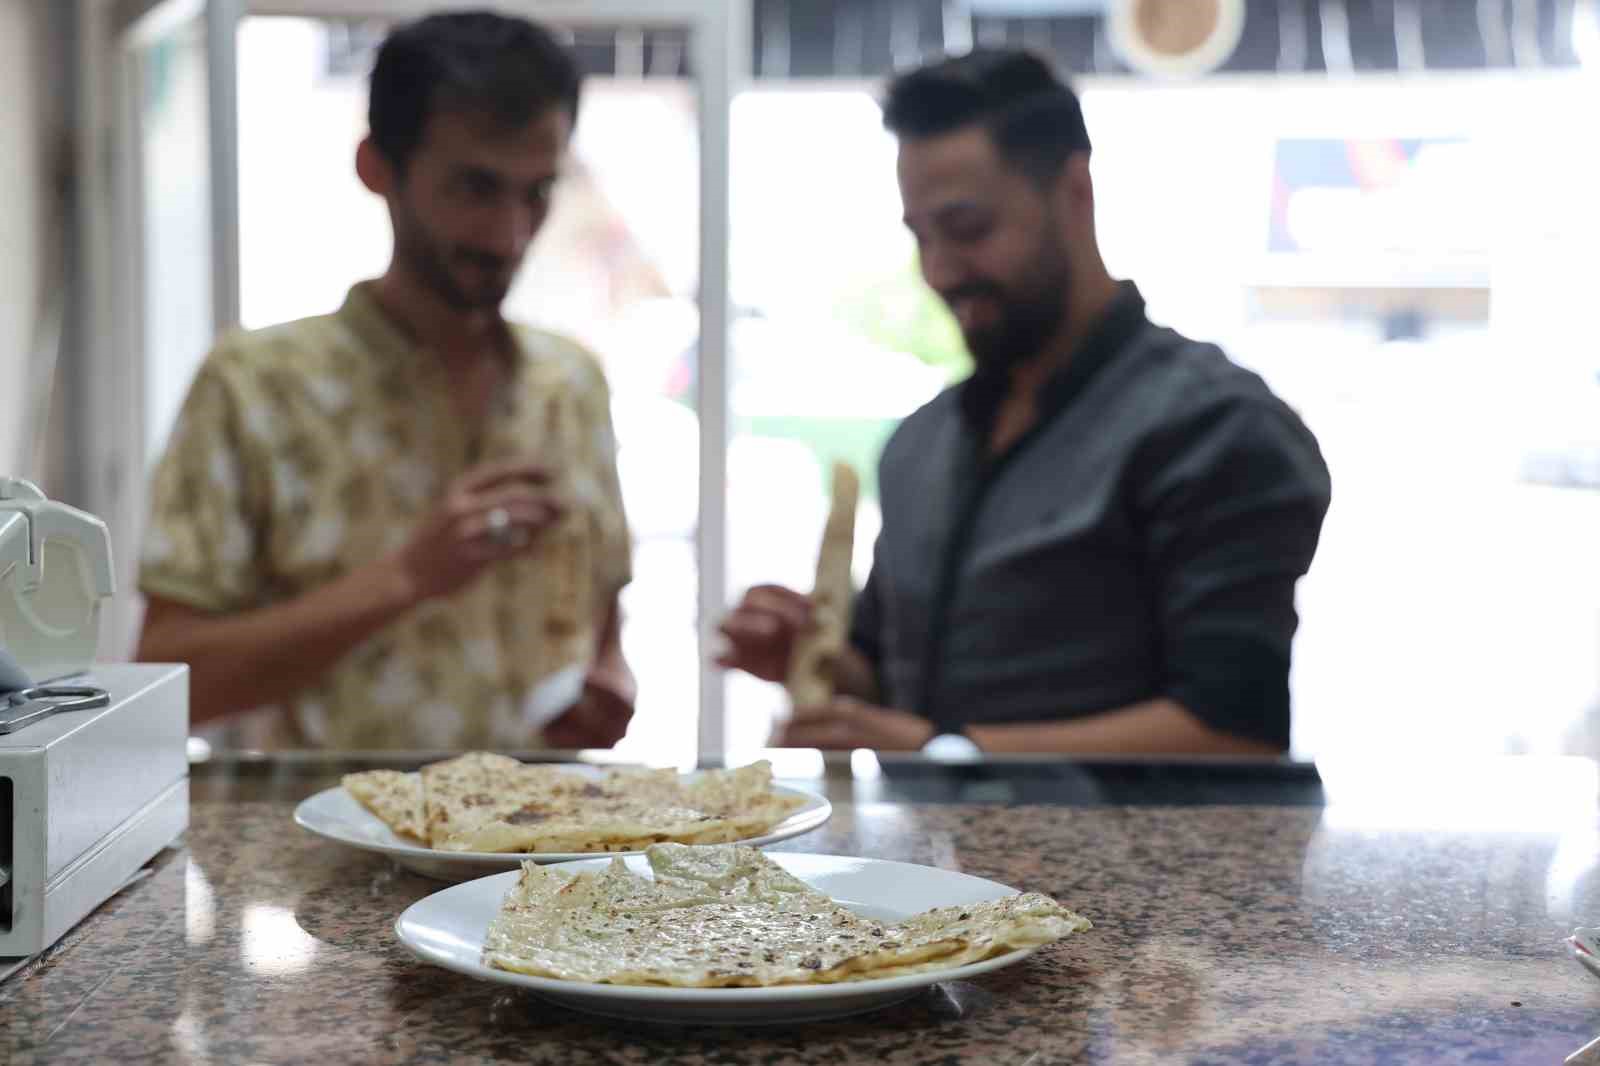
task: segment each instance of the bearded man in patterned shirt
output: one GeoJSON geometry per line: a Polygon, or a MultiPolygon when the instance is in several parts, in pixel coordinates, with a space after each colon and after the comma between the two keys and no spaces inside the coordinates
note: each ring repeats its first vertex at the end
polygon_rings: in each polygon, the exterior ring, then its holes
{"type": "Polygon", "coordinates": [[[197,374],[156,475],[139,586],[149,601],[137,657],[190,663],[192,721],[218,724],[263,707],[274,744],[344,749],[609,746],[624,735],[636,688],[619,646],[618,593],[630,577],[629,540],[618,484],[607,385],[596,359],[569,340],[505,322],[499,310],[526,251],[543,224],[577,113],[580,78],[570,55],[541,26],[484,12],[432,16],[396,29],[381,47],[371,79],[370,133],[356,151],[357,174],[388,206],[395,234],[392,261],[383,277],[356,285],[336,313],[222,338],[197,374]]]}

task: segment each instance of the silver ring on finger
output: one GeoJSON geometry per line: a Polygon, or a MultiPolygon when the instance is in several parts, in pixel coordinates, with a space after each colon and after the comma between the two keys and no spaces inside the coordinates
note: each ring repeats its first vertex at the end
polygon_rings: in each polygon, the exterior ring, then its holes
{"type": "Polygon", "coordinates": [[[488,536],[497,543],[508,544],[512,532],[511,517],[508,511],[503,507],[494,507],[485,514],[485,520],[488,536]]]}

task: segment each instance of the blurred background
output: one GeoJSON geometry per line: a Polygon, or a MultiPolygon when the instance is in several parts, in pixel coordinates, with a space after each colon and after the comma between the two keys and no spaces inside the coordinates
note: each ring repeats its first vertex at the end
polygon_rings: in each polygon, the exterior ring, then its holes
{"type": "MultiPolygon", "coordinates": [[[[780,691],[707,671],[708,635],[724,604],[754,582],[810,586],[827,499],[824,471],[842,457],[864,473],[854,572],[865,578],[878,525],[875,458],[895,423],[969,369],[956,328],[920,279],[874,94],[895,69],[976,44],[1024,44],[1055,60],[1080,89],[1091,136],[1101,238],[1111,271],[1139,282],[1154,320],[1221,345],[1295,406],[1320,439],[1336,485],[1319,555],[1301,589],[1292,755],[1307,758],[1374,752],[1444,759],[1497,753],[1600,753],[1600,120],[1600,14],[1592,0],[860,0],[533,0],[489,5],[543,19],[567,33],[590,76],[558,206],[508,304],[510,315],[576,335],[602,356],[612,384],[624,493],[637,541],[624,641],[642,692],[623,753],[669,761],[762,746],[780,691]]],[[[0,159],[0,470],[38,477],[50,494],[104,516],[113,529],[122,587],[101,645],[106,658],[128,655],[140,611],[133,580],[146,480],[193,374],[219,328],[255,327],[335,309],[351,282],[381,273],[389,253],[388,219],[352,171],[373,50],[392,21],[449,5],[327,0],[0,0],[0,159]]]]}

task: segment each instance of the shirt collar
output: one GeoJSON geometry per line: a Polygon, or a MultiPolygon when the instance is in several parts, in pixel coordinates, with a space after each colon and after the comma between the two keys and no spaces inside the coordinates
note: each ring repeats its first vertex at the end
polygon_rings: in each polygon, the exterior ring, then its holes
{"type": "Polygon", "coordinates": [[[365,347],[371,351],[401,355],[415,359],[420,353],[420,347],[385,311],[376,296],[376,282],[369,280],[356,283],[351,287],[337,315],[357,336],[365,347]]]}
{"type": "MultiPolygon", "coordinates": [[[[357,335],[367,350],[401,358],[408,363],[423,361],[423,368],[435,366],[434,359],[383,307],[376,294],[376,281],[366,280],[352,286],[336,315],[357,335]]],[[[520,379],[522,370],[532,354],[518,331],[502,320],[501,324],[513,356],[509,368],[512,385],[520,379]]]]}

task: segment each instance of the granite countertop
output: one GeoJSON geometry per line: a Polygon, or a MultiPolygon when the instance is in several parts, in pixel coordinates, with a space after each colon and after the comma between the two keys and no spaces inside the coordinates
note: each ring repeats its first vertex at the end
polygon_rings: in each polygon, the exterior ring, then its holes
{"type": "Polygon", "coordinates": [[[1296,1062],[1556,1063],[1600,1033],[1600,983],[1567,958],[1560,937],[1600,912],[1593,866],[1600,857],[1600,823],[1590,814],[1549,828],[1406,825],[1382,812],[1298,807],[1091,807],[841,804],[825,828],[778,849],[865,855],[950,867],[1053,895],[1094,919],[1095,929],[990,975],[935,988],[881,1013],[841,1021],[746,1029],[645,1027],[589,1017],[413,960],[392,935],[394,916],[439,886],[372,855],[340,848],[295,829],[289,802],[201,802],[183,845],[162,854],[151,871],[0,987],[0,1063],[122,1061],[253,1062],[786,1063],[1043,1063],[1296,1062]]]}
{"type": "MultiPolygon", "coordinates": [[[[1064,759],[1056,755],[988,755],[975,762],[933,760],[914,753],[879,753],[864,772],[851,752],[820,752],[813,749],[762,749],[744,753],[734,765],[765,758],[783,783],[824,794],[834,802],[970,803],[1041,804],[1060,806],[1323,805],[1325,798],[1321,776],[1315,764],[1284,759],[1155,756],[1064,759]]],[[[191,795],[198,801],[296,800],[339,783],[343,774],[377,768],[412,769],[456,754],[448,751],[290,752],[224,751],[191,757],[191,795]]],[[[611,751],[545,751],[505,752],[524,761],[614,763],[629,761],[611,751]]],[[[701,769],[727,765],[719,758],[701,761],[701,769]]]]}

